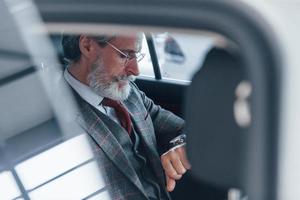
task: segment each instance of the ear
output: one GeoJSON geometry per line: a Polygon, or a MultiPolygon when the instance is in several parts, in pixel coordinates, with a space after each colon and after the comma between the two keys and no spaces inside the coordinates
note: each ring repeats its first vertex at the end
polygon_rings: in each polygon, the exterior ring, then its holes
{"type": "Polygon", "coordinates": [[[95,46],[94,48],[93,40],[89,37],[85,35],[81,35],[79,39],[79,47],[82,55],[86,57],[87,58],[92,58],[92,57],[95,53],[95,46]]]}

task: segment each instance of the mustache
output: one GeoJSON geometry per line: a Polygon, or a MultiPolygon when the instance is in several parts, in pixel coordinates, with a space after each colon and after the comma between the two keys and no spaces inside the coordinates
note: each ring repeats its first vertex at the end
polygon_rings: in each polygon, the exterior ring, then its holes
{"type": "Polygon", "coordinates": [[[121,76],[116,76],[112,78],[112,82],[127,81],[134,81],[136,78],[136,76],[132,75],[127,76],[125,75],[121,76]]]}

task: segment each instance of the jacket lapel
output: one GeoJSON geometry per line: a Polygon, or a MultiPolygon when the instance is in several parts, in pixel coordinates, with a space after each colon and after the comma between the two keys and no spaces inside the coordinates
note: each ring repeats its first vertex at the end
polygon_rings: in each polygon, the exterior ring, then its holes
{"type": "MultiPolygon", "coordinates": [[[[104,152],[107,156],[114,164],[146,197],[146,195],[144,192],[143,187],[137,175],[126,156],[126,154],[117,140],[100,118],[88,103],[84,102],[81,106],[81,114],[78,114],[77,121],[95,141],[104,152]]],[[[101,116],[105,114],[100,113],[101,116]]]]}

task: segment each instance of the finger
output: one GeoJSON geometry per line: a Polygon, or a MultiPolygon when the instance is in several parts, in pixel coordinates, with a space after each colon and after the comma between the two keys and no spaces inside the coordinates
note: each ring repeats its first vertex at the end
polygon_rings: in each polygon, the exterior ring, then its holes
{"type": "Polygon", "coordinates": [[[180,155],[179,157],[178,152],[174,152],[173,154],[173,151],[170,155],[171,162],[174,169],[176,170],[177,174],[183,175],[187,170],[186,169],[183,165],[180,159],[180,155]]]}
{"type": "Polygon", "coordinates": [[[165,171],[166,175],[173,179],[178,180],[183,176],[179,174],[178,174],[171,163],[171,161],[167,158],[162,158],[161,161],[162,161],[162,165],[165,171]]]}
{"type": "Polygon", "coordinates": [[[175,189],[176,183],[176,181],[168,176],[166,176],[167,187],[167,191],[170,192],[171,192],[175,189]]]}
{"type": "Polygon", "coordinates": [[[180,148],[177,150],[180,157],[180,160],[183,165],[185,169],[191,169],[191,165],[188,159],[187,160],[187,156],[186,151],[184,147],[180,148]]]}

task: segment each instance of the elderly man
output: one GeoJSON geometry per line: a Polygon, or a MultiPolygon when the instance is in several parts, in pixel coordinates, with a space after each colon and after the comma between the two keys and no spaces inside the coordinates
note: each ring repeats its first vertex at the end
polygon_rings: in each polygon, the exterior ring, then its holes
{"type": "Polygon", "coordinates": [[[138,62],[145,56],[140,53],[141,47],[141,34],[131,36],[100,36],[78,35],[63,35],[62,44],[65,57],[69,62],[64,74],[66,80],[75,92],[84,119],[85,129],[90,136],[97,160],[112,199],[132,199],[136,200],[149,199],[170,199],[169,192],[175,188],[175,184],[190,167],[185,151],[185,136],[183,132],[184,121],[180,118],[156,105],[132,82],[139,73],[138,62]]]}

